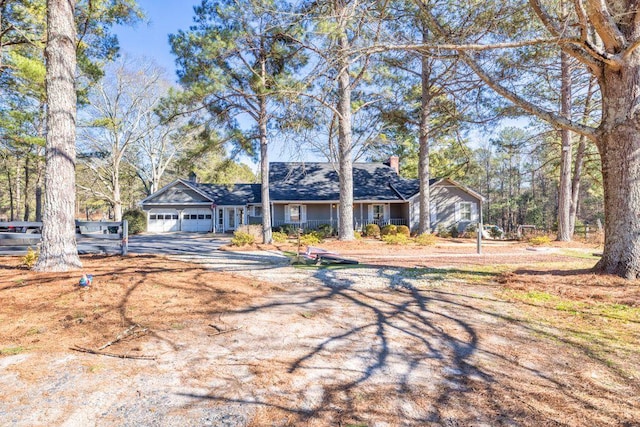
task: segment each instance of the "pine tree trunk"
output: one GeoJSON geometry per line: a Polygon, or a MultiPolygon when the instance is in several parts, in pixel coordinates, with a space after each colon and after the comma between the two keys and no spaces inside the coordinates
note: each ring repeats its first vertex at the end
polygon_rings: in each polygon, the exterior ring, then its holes
{"type": "Polygon", "coordinates": [[[81,268],[75,237],[75,171],[76,151],[75,147],[76,125],[76,101],[75,82],[76,60],[76,32],[74,20],[75,0],[47,0],[47,43],[45,54],[47,67],[46,78],[46,87],[48,104],[47,119],[45,182],[45,197],[43,217],[42,242],[40,255],[34,268],[39,271],[64,271],[81,268]]]}
{"type": "Polygon", "coordinates": [[[338,149],[339,171],[340,207],[339,214],[339,227],[338,232],[340,240],[354,240],[353,207],[353,171],[352,148],[352,133],[351,129],[352,123],[351,100],[351,83],[349,73],[348,61],[346,55],[348,44],[347,36],[344,33],[340,35],[340,48],[342,52],[340,54],[338,82],[338,110],[339,114],[338,125],[338,149]]]}
{"type": "Polygon", "coordinates": [[[614,274],[630,279],[640,278],[640,190],[640,115],[637,105],[637,94],[640,90],[640,53],[637,49],[620,70],[605,69],[605,74],[600,80],[603,103],[602,123],[599,128],[598,148],[601,156],[603,177],[605,216],[605,242],[603,256],[594,269],[600,272],[614,274]]]}
{"type": "Polygon", "coordinates": [[[266,101],[261,99],[260,109],[261,113],[259,120],[260,146],[261,189],[262,211],[263,243],[268,244],[272,243],[272,235],[271,214],[269,190],[269,167],[268,148],[267,125],[266,101]]]}
{"type": "MultiPolygon", "coordinates": [[[[421,113],[420,118],[419,141],[418,175],[419,179],[419,210],[420,208],[418,234],[431,233],[430,214],[430,192],[429,183],[430,177],[429,148],[429,132],[431,107],[430,84],[430,68],[428,56],[424,55],[421,61],[421,87],[422,91],[421,98],[421,113]]],[[[425,23],[423,29],[423,42],[428,42],[428,30],[425,23]]]]}
{"type": "MultiPolygon", "coordinates": [[[[570,207],[571,209],[571,178],[572,148],[571,133],[568,129],[559,130],[561,135],[560,179],[558,201],[558,224],[557,241],[569,241],[572,239],[573,231],[570,226],[571,220],[570,207]]],[[[571,81],[569,57],[567,53],[561,52],[561,113],[565,118],[571,119],[571,81]]]]}

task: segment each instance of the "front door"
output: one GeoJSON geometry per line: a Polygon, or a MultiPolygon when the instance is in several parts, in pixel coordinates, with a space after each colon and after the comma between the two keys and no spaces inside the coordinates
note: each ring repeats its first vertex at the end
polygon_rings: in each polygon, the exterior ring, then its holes
{"type": "Polygon", "coordinates": [[[227,222],[226,220],[226,225],[225,229],[228,230],[235,230],[236,226],[236,209],[234,208],[225,208],[226,213],[225,215],[227,222]]]}

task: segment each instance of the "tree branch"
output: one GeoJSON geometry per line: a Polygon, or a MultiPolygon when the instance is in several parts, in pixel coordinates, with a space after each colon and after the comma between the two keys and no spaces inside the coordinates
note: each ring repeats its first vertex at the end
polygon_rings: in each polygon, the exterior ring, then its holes
{"type": "MultiPolygon", "coordinates": [[[[501,85],[481,67],[469,53],[463,50],[459,50],[460,57],[478,76],[484,83],[496,92],[526,111],[556,126],[563,127],[594,140],[596,140],[595,129],[591,127],[576,123],[555,113],[546,110],[528,101],[514,92],[501,85]]],[[[438,32],[440,36],[445,36],[445,32],[440,25],[427,8],[423,5],[422,10],[432,26],[438,32]]]]}
{"type": "Polygon", "coordinates": [[[606,3],[602,0],[586,0],[586,12],[594,28],[603,41],[606,50],[612,53],[618,53],[627,45],[627,41],[615,22],[608,9],[606,3]]]}

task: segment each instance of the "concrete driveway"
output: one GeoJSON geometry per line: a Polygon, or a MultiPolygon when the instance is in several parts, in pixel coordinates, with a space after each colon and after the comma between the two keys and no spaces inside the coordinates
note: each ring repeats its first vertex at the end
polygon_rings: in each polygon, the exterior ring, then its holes
{"type": "Polygon", "coordinates": [[[239,252],[219,251],[220,247],[230,243],[231,236],[194,233],[166,233],[162,234],[142,234],[130,236],[129,241],[129,254],[144,254],[163,255],[183,261],[205,264],[211,270],[232,272],[237,271],[247,271],[271,269],[275,266],[289,265],[289,259],[280,253],[263,251],[249,252],[239,252]]]}
{"type": "Polygon", "coordinates": [[[146,234],[129,235],[129,252],[133,254],[179,255],[192,255],[197,256],[208,255],[230,242],[230,236],[194,233],[178,233],[146,234]]]}

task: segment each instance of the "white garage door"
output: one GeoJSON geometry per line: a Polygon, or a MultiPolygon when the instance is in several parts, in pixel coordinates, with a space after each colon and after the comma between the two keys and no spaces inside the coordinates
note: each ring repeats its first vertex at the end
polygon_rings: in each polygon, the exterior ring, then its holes
{"type": "Polygon", "coordinates": [[[152,210],[149,215],[148,227],[147,228],[149,232],[158,232],[156,233],[166,232],[179,231],[179,219],[177,210],[167,209],[169,210],[152,210]]]}
{"type": "Polygon", "coordinates": [[[212,231],[212,210],[205,208],[188,208],[183,211],[182,218],[182,231],[189,232],[208,232],[212,231]]]}

